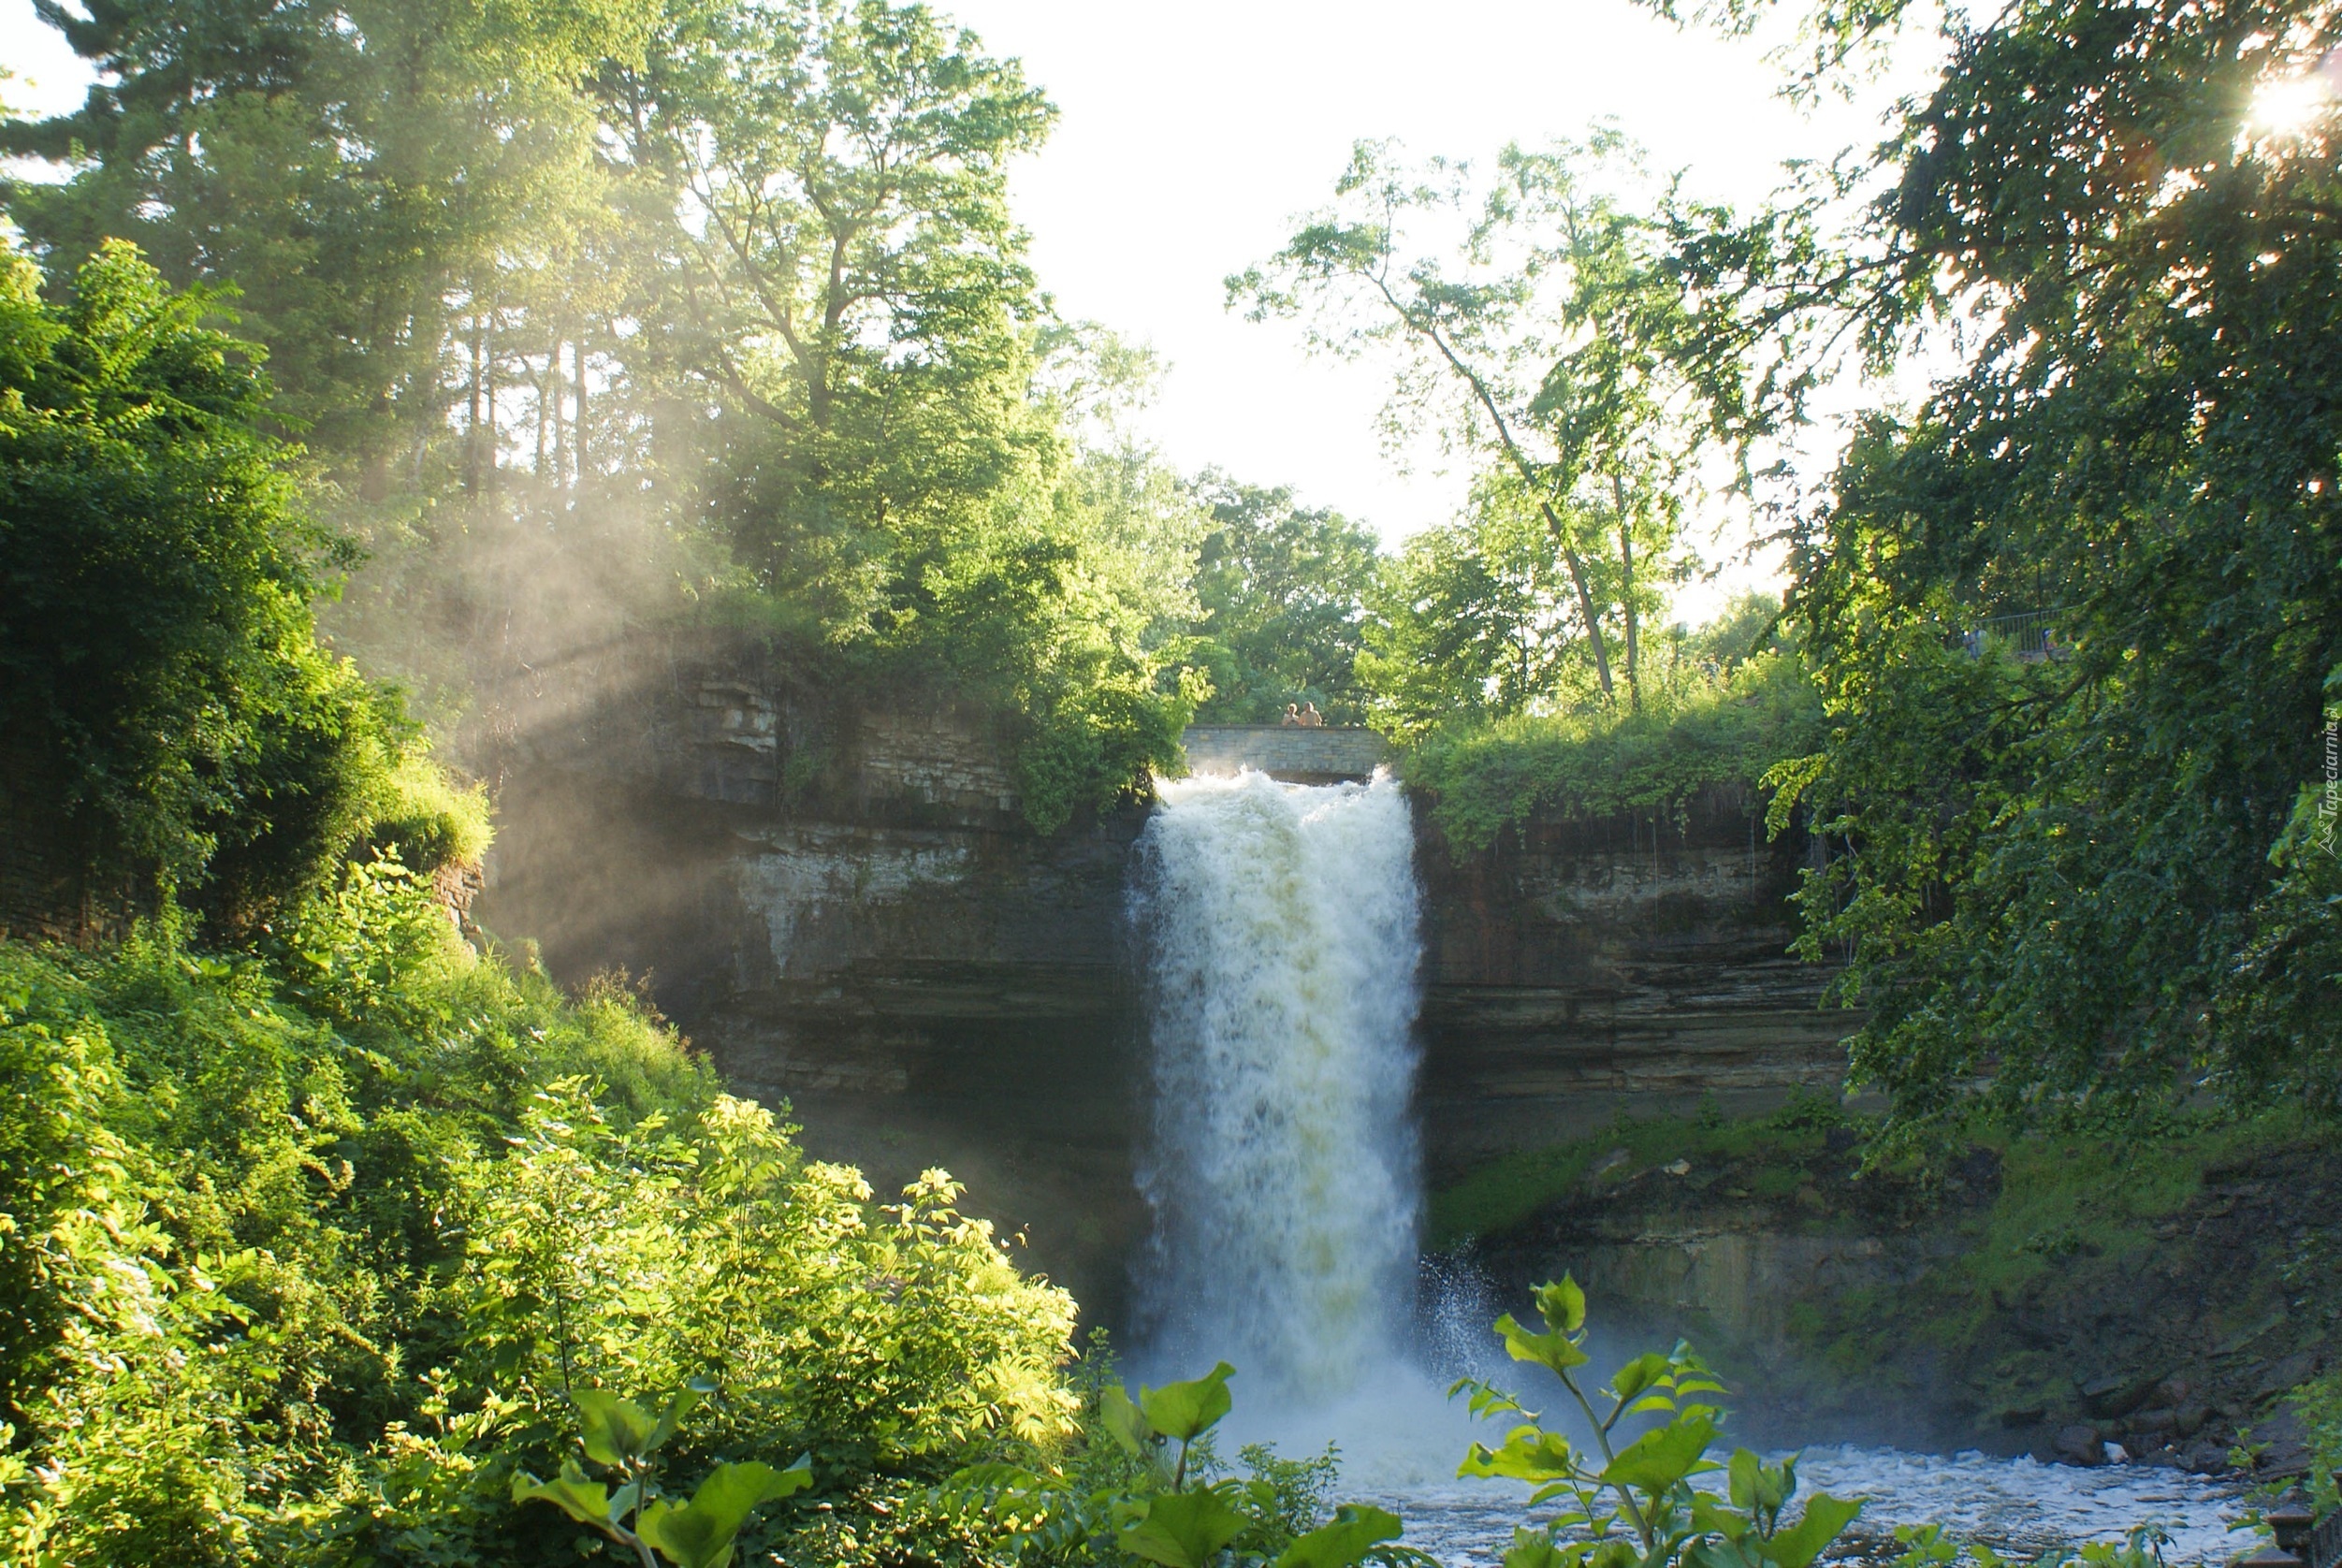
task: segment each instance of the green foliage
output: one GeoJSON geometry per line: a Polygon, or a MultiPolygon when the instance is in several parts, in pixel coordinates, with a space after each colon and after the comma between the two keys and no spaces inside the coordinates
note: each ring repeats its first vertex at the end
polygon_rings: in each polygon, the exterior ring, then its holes
{"type": "Polygon", "coordinates": [[[1331,723],[1363,723],[1367,710],[1355,667],[1378,556],[1373,535],[1334,513],[1297,505],[1289,491],[1248,486],[1214,473],[1200,482],[1211,510],[1211,528],[1201,543],[1195,571],[1200,644],[1194,653],[1212,679],[1213,694],[1197,715],[1203,722],[1275,723],[1287,704],[1315,703],[1331,723]]]}
{"type": "Polygon", "coordinates": [[[1345,1504],[1329,1512],[1324,1501],[1337,1473],[1332,1452],[1306,1461],[1281,1460],[1263,1446],[1247,1446],[1240,1454],[1249,1474],[1242,1478],[1223,1474],[1211,1443],[1213,1430],[1233,1408],[1228,1383],[1235,1369],[1221,1361],[1206,1376],[1127,1394],[1102,1348],[1094,1351],[1084,1442],[1064,1463],[1041,1469],[1005,1463],[980,1464],[958,1472],[937,1496],[959,1517],[990,1518],[1006,1531],[1001,1546],[1010,1561],[1036,1563],[1151,1562],[1165,1568],[1352,1568],[1366,1561],[1390,1568],[1433,1568],[1432,1559],[1397,1544],[1404,1529],[1398,1517],[1371,1505],[1345,1504]]]}
{"type": "Polygon", "coordinates": [[[1467,520],[1416,534],[1379,571],[1367,597],[1371,612],[1355,668],[1377,724],[1393,735],[1414,740],[1442,730],[1518,716],[1535,706],[1594,697],[1578,666],[1581,650],[1571,629],[1568,588],[1556,573],[1541,526],[1514,508],[1480,506],[1467,520]]]}
{"type": "Polygon", "coordinates": [[[1794,654],[1769,652],[1712,676],[1689,656],[1675,661],[1685,678],[1650,692],[1639,714],[1614,708],[1564,715],[1519,717],[1477,728],[1459,724],[1433,733],[1409,753],[1405,767],[1409,783],[1433,796],[1434,819],[1454,844],[1476,850],[1536,816],[1592,821],[1624,813],[1680,820],[1692,800],[1706,790],[1735,789],[1753,798],[1771,768],[1803,752],[1820,733],[1823,714],[1811,679],[1794,654]]]}
{"type": "MultiPolygon", "coordinates": [[[[1437,541],[1396,593],[1437,641],[1437,598],[1476,610],[1482,622],[1462,638],[1484,667],[1463,670],[1462,691],[1527,661],[1528,632],[1585,670],[1603,702],[1614,695],[1612,638],[1618,638],[1629,707],[1642,703],[1641,627],[1682,569],[1677,548],[1682,515],[1710,454],[1736,461],[1745,487],[1754,444],[1778,430],[1773,353],[1761,339],[1726,339],[1714,330],[1698,284],[1687,287],[1669,221],[1678,204],[1671,193],[1651,189],[1638,154],[1613,127],[1599,126],[1584,140],[1535,151],[1507,145],[1485,176],[1445,158],[1409,168],[1385,144],[1357,143],[1330,209],[1308,218],[1270,261],[1229,281],[1229,298],[1248,301],[1253,316],[1304,316],[1315,348],[1352,357],[1372,344],[1396,349],[1403,366],[1386,420],[1398,427],[1431,414],[1453,446],[1472,452],[1483,469],[1475,501],[1494,549],[1437,541]],[[1488,576],[1435,568],[1481,558],[1488,576]],[[1426,230],[1446,254],[1424,252],[1426,230]]],[[[1385,690],[1404,689],[1407,648],[1378,648],[1385,690]]],[[[1409,718],[1421,722],[1424,692],[1409,692],[1409,718]]],[[[1548,689],[1524,668],[1530,690],[1548,689]]]]}
{"type": "Polygon", "coordinates": [[[12,180],[4,190],[7,211],[48,262],[68,266],[109,238],[136,241],[176,284],[231,281],[240,291],[252,334],[267,345],[284,405],[341,478],[380,500],[395,454],[414,461],[444,428],[449,398],[440,380],[450,299],[497,298],[492,254],[497,240],[531,233],[539,269],[574,237],[592,164],[592,121],[578,90],[591,70],[640,56],[649,14],[604,0],[545,7],[524,0],[362,0],[353,5],[213,0],[132,0],[85,16],[56,7],[42,16],[105,80],[76,112],[0,125],[0,147],[57,162],[63,181],[12,180]]]}
{"type": "Polygon", "coordinates": [[[160,926],[112,953],[70,956],[0,946],[0,1418],[13,1429],[0,1532],[8,1553],[94,1564],[528,1562],[552,1532],[511,1509],[516,1473],[529,1468],[582,1507],[593,1487],[562,1434],[580,1417],[589,1461],[628,1473],[602,1490],[601,1513],[679,1563],[718,1564],[736,1529],[745,1546],[788,1526],[748,1515],[807,1449],[838,1475],[949,1464],[977,1445],[1032,1445],[1066,1427],[1074,1402],[1059,1377],[1072,1311],[1062,1292],[1025,1280],[986,1227],[952,1209],[957,1187],[937,1172],[882,1209],[851,1169],[805,1161],[766,1111],[717,1095],[710,1074],[612,983],[566,1002],[542,979],[470,953],[415,877],[386,858],[354,867],[289,920],[265,956],[209,957],[160,926]],[[604,1389],[686,1388],[662,1414],[640,1413],[604,1389]],[[662,1497],[641,1470],[651,1453],[684,1486],[662,1497]],[[726,1393],[702,1401],[691,1382],[720,1372],[726,1393]]]}
{"type": "Polygon", "coordinates": [[[757,1460],[717,1463],[685,1503],[678,1507],[661,1493],[654,1457],[714,1385],[696,1382],[673,1397],[659,1416],[603,1389],[576,1389],[572,1395],[588,1459],[618,1474],[622,1483],[616,1492],[588,1479],[574,1459],[566,1459],[555,1482],[541,1482],[524,1471],[515,1473],[511,1492],[516,1504],[542,1500],[640,1557],[645,1568],[656,1568],[659,1557],[679,1568],[729,1568],[739,1533],[754,1508],[802,1490],[812,1483],[809,1455],[782,1471],[757,1460]]]}
{"type": "Polygon", "coordinates": [[[1055,1369],[1067,1351],[1073,1308],[1062,1291],[1022,1279],[987,1226],[951,1208],[959,1188],[935,1170],[905,1191],[903,1203],[872,1211],[867,1187],[852,1169],[803,1160],[763,1108],[720,1096],[686,1127],[652,1116],[623,1129],[604,1117],[579,1082],[557,1082],[524,1115],[509,1152],[470,1171],[474,1193],[464,1273],[448,1287],[463,1324],[460,1367],[548,1418],[589,1376],[665,1387],[720,1373],[730,1392],[693,1430],[705,1451],[783,1460],[810,1446],[818,1461],[862,1469],[945,1453],[990,1432],[1036,1441],[1063,1428],[1071,1406],[1055,1369]]]}
{"type": "Polygon", "coordinates": [[[1527,1329],[1507,1314],[1494,1324],[1512,1359],[1542,1367],[1561,1381],[1594,1440],[1591,1451],[1536,1424],[1538,1417],[1507,1394],[1476,1379],[1460,1379],[1449,1394],[1468,1393],[1475,1416],[1521,1416],[1498,1448],[1475,1442],[1459,1471],[1460,1475],[1508,1479],[1531,1486],[1530,1508],[1561,1499],[1563,1506],[1541,1525],[1518,1528],[1505,1568],[1628,1568],[1635,1564],[1689,1564],[1695,1568],[1808,1568],[1858,1514],[1862,1504],[1816,1493],[1793,1523],[1782,1517],[1797,1489],[1795,1457],[1770,1466],[1746,1447],[1730,1456],[1724,1498],[1693,1488],[1694,1478],[1720,1468],[1706,1456],[1720,1433],[1721,1411],[1702,1399],[1724,1390],[1686,1344],[1634,1357],[1589,1397],[1579,1371],[1588,1364],[1585,1295],[1571,1277],[1534,1292],[1543,1329],[1527,1329]],[[1631,1421],[1658,1416],[1630,1439],[1631,1421]]]}
{"type": "MultiPolygon", "coordinates": [[[[1808,890],[1809,953],[1852,950],[1842,994],[1869,1010],[1854,1046],[1855,1072],[1887,1090],[1907,1128],[2217,1096],[2233,1103],[2335,1103],[2334,1046],[2335,874],[2325,748],[2342,613],[2335,466],[2342,416],[2334,203],[2337,120],[2327,107],[2285,128],[2257,119],[2254,95],[2266,84],[2310,80],[2336,39],[2331,17],[2296,0],[2225,0],[2208,7],[2031,5],[1957,25],[1935,88],[1912,99],[1867,175],[1877,200],[1840,247],[1782,267],[1763,297],[1791,310],[1818,299],[1879,348],[1948,327],[1960,360],[1911,414],[1867,419],[1799,542],[1791,613],[1804,623],[1831,718],[1825,744],[1780,779],[1847,849],[1808,890]],[[1994,622],[2036,616],[2054,645],[2027,651],[1995,646],[1994,622]]],[[[1816,35],[1841,44],[1901,16],[1893,3],[1811,7],[1816,35]]]]}
{"type": "Polygon", "coordinates": [[[2004,1556],[1983,1542],[1959,1542],[1946,1536],[1940,1525],[1897,1526],[1893,1539],[1906,1549],[1888,1561],[1888,1568],[1950,1568],[1954,1565],[1972,1564],[1974,1568],[2166,1568],[2162,1547],[2170,1544],[2169,1536],[2153,1524],[2133,1528],[2122,1542],[2092,1542],[2077,1547],[2055,1546],[2028,1561],[2004,1556]]]}
{"type": "Polygon", "coordinates": [[[821,3],[780,7],[708,4],[678,19],[647,65],[657,111],[641,128],[614,116],[646,165],[691,169],[667,240],[691,261],[681,275],[696,361],[731,405],[716,488],[720,524],[791,642],[876,692],[925,689],[974,700],[1002,716],[1026,816],[1040,832],[1143,788],[1151,768],[1170,765],[1197,691],[1166,662],[1168,628],[1187,618],[1183,596],[1164,593],[1188,576],[1192,510],[1163,496],[1144,455],[1121,443],[1077,452],[1066,424],[1085,399],[1053,398],[1050,384],[1098,378],[1036,360],[1036,348],[1096,363],[1116,350],[1067,333],[1034,341],[1043,310],[1006,203],[1008,161],[1039,144],[1055,112],[1010,61],[992,60],[923,7],[821,3]]]}
{"type": "MultiPolygon", "coordinates": [[[[996,728],[1037,829],[1144,791],[1151,772],[1176,765],[1179,732],[1205,685],[1181,674],[1198,511],[1164,468],[1129,443],[1095,447],[1057,360],[1093,346],[1049,324],[1005,197],[1010,161],[1040,144],[1055,112],[1019,71],[922,6],[682,0],[653,6],[214,4],[50,18],[108,78],[80,112],[0,129],[0,145],[57,161],[59,182],[10,181],[0,197],[46,259],[64,266],[109,235],[137,238],[174,282],[234,290],[278,380],[271,415],[304,431],[316,507],[381,552],[330,621],[368,671],[412,684],[446,739],[482,742],[510,671],[564,666],[578,646],[681,623],[740,625],[767,635],[806,679],[870,705],[915,700],[975,709],[996,728]]],[[[225,822],[291,818],[298,783],[369,718],[354,712],[293,733],[288,764],[221,808],[225,822]]],[[[461,809],[415,819],[410,797],[371,836],[421,869],[466,838],[461,809]]],[[[353,807],[313,836],[365,826],[353,807]]],[[[342,671],[342,706],[371,695],[342,671]]]]}
{"type": "Polygon", "coordinates": [[[1808,1181],[1807,1169],[1824,1158],[1828,1130],[1856,1124],[1833,1099],[1799,1097],[1767,1117],[1727,1120],[1703,1117],[1622,1120],[1607,1131],[1538,1149],[1522,1150],[1490,1162],[1430,1196],[1426,1244],[1441,1250],[1477,1237],[1502,1236],[1553,1201],[1582,1188],[1596,1190],[1680,1159],[1703,1166],[1721,1161],[1754,1165],[1750,1181],[1755,1186],[1780,1185],[1792,1192],[1808,1181]]]}
{"type": "Polygon", "coordinates": [[[53,772],[85,858],[125,853],[170,884],[217,878],[231,899],[266,903],[298,891],[360,825],[397,722],[385,701],[310,643],[307,603],[328,542],[299,520],[275,444],[256,430],[268,390],[246,346],[197,324],[209,301],[169,291],[133,249],[116,244],[80,268],[70,307],[43,306],[31,265],[14,254],[0,258],[0,562],[10,588],[0,612],[0,722],[35,769],[53,772]]]}

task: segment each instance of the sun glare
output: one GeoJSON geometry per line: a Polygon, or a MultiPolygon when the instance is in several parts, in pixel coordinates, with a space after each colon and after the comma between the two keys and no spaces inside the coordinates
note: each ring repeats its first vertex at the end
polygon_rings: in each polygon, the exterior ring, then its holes
{"type": "Polygon", "coordinates": [[[2254,95],[2247,120],[2251,128],[2265,135],[2292,136],[2306,132],[2334,107],[2342,80],[2342,49],[2328,55],[2318,67],[2301,75],[2273,80],[2261,85],[2254,95]]]}
{"type": "Polygon", "coordinates": [[[2329,108],[2331,101],[2326,82],[2320,75],[2313,74],[2267,82],[2255,93],[2249,118],[2254,128],[2269,134],[2289,135],[2304,132],[2329,108]]]}

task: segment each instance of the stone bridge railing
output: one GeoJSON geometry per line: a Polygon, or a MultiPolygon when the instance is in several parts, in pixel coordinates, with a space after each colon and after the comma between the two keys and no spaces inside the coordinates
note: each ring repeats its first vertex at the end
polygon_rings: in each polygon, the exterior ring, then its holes
{"type": "Polygon", "coordinates": [[[1278,725],[1198,725],[1185,730],[1183,740],[1191,773],[1231,775],[1246,765],[1286,782],[1318,783],[1366,779],[1389,755],[1389,745],[1378,733],[1364,727],[1311,727],[1278,725]]]}

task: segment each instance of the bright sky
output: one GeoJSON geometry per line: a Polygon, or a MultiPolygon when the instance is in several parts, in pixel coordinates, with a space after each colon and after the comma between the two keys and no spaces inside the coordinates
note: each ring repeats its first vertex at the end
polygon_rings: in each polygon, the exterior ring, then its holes
{"type": "MultiPolygon", "coordinates": [[[[1169,457],[1186,471],[1215,465],[1250,483],[1291,486],[1306,502],[1342,509],[1393,543],[1452,514],[1467,476],[1438,472],[1428,446],[1409,474],[1381,450],[1375,421],[1388,385],[1383,366],[1309,360],[1293,327],[1252,325],[1223,310],[1223,277],[1272,254],[1297,215],[1324,202],[1355,138],[1398,137],[1413,154],[1487,158],[1506,141],[1542,142],[1610,116],[1701,196],[1751,203],[1780,184],[1781,163],[1872,141],[1892,86],[1808,113],[1784,103],[1759,44],[1680,30],[1622,0],[942,0],[995,53],[1018,55],[1063,110],[1054,140],[1015,174],[1016,211],[1033,234],[1036,268],[1066,317],[1095,319],[1154,346],[1172,369],[1150,424],[1169,457]]],[[[8,101],[43,109],[77,103],[86,73],[23,0],[0,0],[0,64],[17,72],[8,101]]],[[[1680,609],[1695,617],[1727,587],[1770,575],[1745,564],[1680,609]]],[[[1710,558],[1728,558],[1737,540],[1709,544],[1710,558]]]]}

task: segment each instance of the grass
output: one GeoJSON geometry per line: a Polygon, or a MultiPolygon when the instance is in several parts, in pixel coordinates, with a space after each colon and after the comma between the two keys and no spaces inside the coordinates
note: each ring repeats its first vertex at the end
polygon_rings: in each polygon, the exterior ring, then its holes
{"type": "Polygon", "coordinates": [[[1437,1251],[1476,1237],[1501,1235],[1525,1222],[1544,1207],[1580,1190],[1597,1192],[1646,1170],[1687,1159],[1695,1169],[1732,1162],[1738,1186],[1755,1197],[1791,1197],[1810,1181],[1809,1164],[1823,1153],[1826,1129],[1851,1121],[1833,1102],[1802,1096],[1769,1117],[1726,1121],[1709,1112],[1684,1118],[1622,1120],[1601,1134],[1502,1156],[1432,1196],[1427,1212],[1428,1244],[1437,1251]]]}

